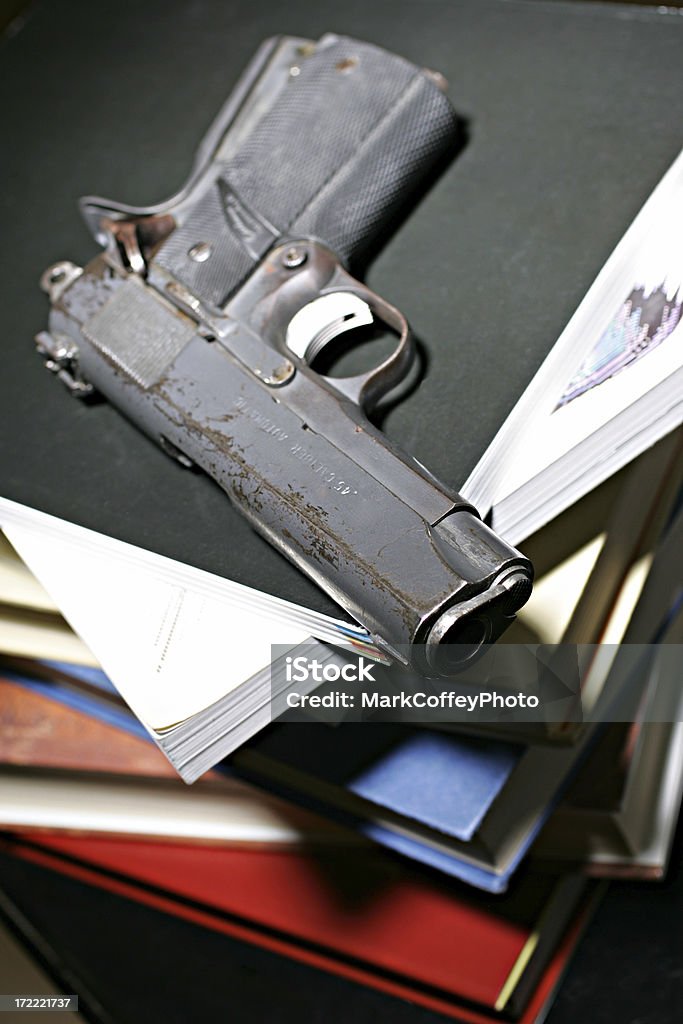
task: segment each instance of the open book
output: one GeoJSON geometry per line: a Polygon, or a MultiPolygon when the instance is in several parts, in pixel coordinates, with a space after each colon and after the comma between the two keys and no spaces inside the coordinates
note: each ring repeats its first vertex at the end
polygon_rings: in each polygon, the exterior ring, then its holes
{"type": "Polygon", "coordinates": [[[494,529],[516,545],[683,421],[683,182],[683,157],[682,153],[656,188],[604,266],[564,331],[461,490],[484,515],[489,510],[494,529]]]}
{"type": "Polygon", "coordinates": [[[321,657],[332,657],[335,648],[350,650],[376,660],[384,660],[363,629],[307,609],[0,498],[0,526],[8,540],[40,582],[62,614],[95,657],[116,688],[186,781],[193,780],[270,722],[272,699],[277,697],[278,680],[285,684],[284,673],[271,672],[272,646],[277,644],[280,658],[295,650],[312,637],[322,643],[321,657]]]}

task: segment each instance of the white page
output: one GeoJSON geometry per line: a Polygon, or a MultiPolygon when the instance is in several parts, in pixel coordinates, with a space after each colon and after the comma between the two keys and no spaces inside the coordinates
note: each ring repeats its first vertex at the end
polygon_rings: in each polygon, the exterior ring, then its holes
{"type": "Polygon", "coordinates": [[[150,730],[161,730],[184,720],[217,701],[271,662],[271,645],[295,646],[311,636],[311,620],[319,621],[322,633],[336,628],[336,621],[298,606],[22,506],[0,498],[0,525],[13,546],[91,651],[133,711],[150,730]]]}
{"type": "Polygon", "coordinates": [[[683,158],[681,154],[656,188],[604,266],[553,349],[461,490],[483,514],[524,485],[632,404],[683,367],[683,321],[679,315],[683,293],[683,158]],[[635,343],[633,313],[625,331],[622,321],[631,292],[641,287],[647,299],[657,291],[669,301],[669,330],[660,329],[657,343],[646,344],[638,357],[558,408],[572,379],[577,376],[598,345],[609,347],[604,336],[627,335],[635,343]]]}
{"type": "Polygon", "coordinates": [[[294,646],[308,637],[306,629],[239,606],[235,602],[205,595],[184,584],[176,585],[156,576],[148,566],[138,566],[109,555],[86,550],[76,541],[64,538],[59,545],[28,527],[11,525],[5,528],[11,542],[60,607],[65,618],[86,643],[132,710],[148,727],[157,730],[185,720],[224,696],[271,662],[271,643],[294,646]]]}

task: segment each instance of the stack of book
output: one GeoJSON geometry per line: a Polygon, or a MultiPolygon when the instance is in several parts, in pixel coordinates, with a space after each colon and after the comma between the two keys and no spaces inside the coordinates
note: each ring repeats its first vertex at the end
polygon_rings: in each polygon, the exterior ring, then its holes
{"type": "MultiPolygon", "coordinates": [[[[359,654],[392,672],[362,624],[321,614],[4,499],[0,503],[0,854],[8,861],[29,863],[467,1022],[540,1020],[608,877],[661,878],[665,871],[683,791],[683,702],[676,663],[683,627],[680,553],[683,548],[681,403],[680,275],[671,261],[670,233],[681,235],[683,159],[679,159],[636,221],[465,486],[465,493],[531,556],[539,574],[534,593],[505,643],[578,651],[581,683],[543,719],[443,722],[271,721],[273,702],[287,682],[282,663],[311,648],[340,666],[359,654]],[[283,653],[272,665],[271,643],[283,653]]],[[[8,903],[4,912],[20,933],[28,927],[8,903]]]]}

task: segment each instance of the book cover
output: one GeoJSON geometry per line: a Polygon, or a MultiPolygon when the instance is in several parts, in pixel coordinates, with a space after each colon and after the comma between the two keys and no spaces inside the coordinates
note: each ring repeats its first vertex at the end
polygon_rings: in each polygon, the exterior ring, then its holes
{"type": "Polygon", "coordinates": [[[502,1015],[524,1020],[557,969],[567,955],[596,889],[574,878],[539,874],[525,876],[510,895],[494,903],[466,896],[457,886],[447,887],[383,854],[335,854],[253,853],[84,838],[26,836],[4,838],[2,851],[200,923],[408,998],[472,1024],[502,1015]]]}

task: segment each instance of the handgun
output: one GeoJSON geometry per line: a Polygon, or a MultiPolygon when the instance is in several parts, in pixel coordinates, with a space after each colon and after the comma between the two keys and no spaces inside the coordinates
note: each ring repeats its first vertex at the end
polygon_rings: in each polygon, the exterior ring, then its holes
{"type": "Polygon", "coordinates": [[[35,339],[46,364],[77,397],[99,392],[182,465],[198,467],[214,479],[256,529],[365,627],[383,652],[425,674],[449,676],[502,633],[531,593],[532,569],[528,560],[494,533],[466,500],[388,440],[369,417],[408,380],[416,358],[416,344],[403,314],[354,275],[460,145],[460,124],[439,75],[368,43],[328,33],[316,42],[287,36],[268,40],[258,50],[199,147],[190,177],[181,191],[164,203],[144,209],[89,196],[80,201],[82,214],[102,250],[84,269],[65,260],[48,268],[40,282],[51,301],[48,329],[35,339]],[[373,331],[393,344],[371,368],[341,376],[328,371],[330,354],[373,331]]]}

